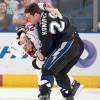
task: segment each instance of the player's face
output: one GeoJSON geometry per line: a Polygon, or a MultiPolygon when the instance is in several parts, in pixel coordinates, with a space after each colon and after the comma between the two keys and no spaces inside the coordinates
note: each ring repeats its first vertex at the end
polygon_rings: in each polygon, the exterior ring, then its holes
{"type": "Polygon", "coordinates": [[[40,14],[36,13],[35,12],[34,16],[29,13],[27,13],[26,16],[27,17],[29,18],[31,23],[36,24],[40,21],[40,14]]]}

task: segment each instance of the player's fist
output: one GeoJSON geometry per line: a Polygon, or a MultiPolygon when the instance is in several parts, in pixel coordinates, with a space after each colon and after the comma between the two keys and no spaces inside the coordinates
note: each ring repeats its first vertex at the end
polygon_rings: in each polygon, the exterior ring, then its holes
{"type": "Polygon", "coordinates": [[[50,12],[52,15],[52,16],[59,17],[61,16],[61,14],[58,9],[54,8],[51,8],[47,7],[46,10],[50,12]]]}

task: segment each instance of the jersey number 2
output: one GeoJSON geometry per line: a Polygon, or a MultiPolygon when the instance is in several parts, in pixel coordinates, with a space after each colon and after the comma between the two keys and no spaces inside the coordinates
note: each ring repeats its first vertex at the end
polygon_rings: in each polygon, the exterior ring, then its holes
{"type": "MultiPolygon", "coordinates": [[[[58,32],[63,32],[63,31],[65,28],[65,22],[61,20],[59,23],[57,21],[53,21],[50,23],[49,30],[51,34],[56,34],[56,30],[57,28],[58,32]],[[56,28],[56,29],[55,30],[55,28],[56,28]]],[[[53,18],[53,17],[52,16],[52,18],[53,18]]]]}

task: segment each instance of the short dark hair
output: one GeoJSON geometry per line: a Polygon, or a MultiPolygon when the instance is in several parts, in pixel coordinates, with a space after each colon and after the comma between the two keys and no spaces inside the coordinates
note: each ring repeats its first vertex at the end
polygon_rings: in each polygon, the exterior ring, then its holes
{"type": "Polygon", "coordinates": [[[36,3],[34,3],[30,4],[30,5],[26,7],[25,12],[26,13],[30,13],[32,15],[36,14],[34,13],[39,13],[40,15],[41,11],[39,7],[36,3]]]}

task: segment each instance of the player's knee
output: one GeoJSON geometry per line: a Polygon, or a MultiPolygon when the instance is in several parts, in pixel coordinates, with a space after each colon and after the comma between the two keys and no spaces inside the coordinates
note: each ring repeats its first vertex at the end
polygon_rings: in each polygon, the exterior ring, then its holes
{"type": "Polygon", "coordinates": [[[61,81],[65,80],[67,76],[66,73],[57,73],[59,74],[55,74],[56,81],[61,81]]]}
{"type": "Polygon", "coordinates": [[[49,75],[53,75],[55,74],[51,71],[44,68],[42,68],[42,73],[45,74],[49,75]]]}
{"type": "Polygon", "coordinates": [[[43,82],[47,81],[48,81],[49,84],[50,82],[50,87],[52,87],[54,83],[54,77],[52,72],[48,70],[44,69],[42,69],[42,73],[41,80],[42,82],[40,82],[46,84],[43,82]]]}

